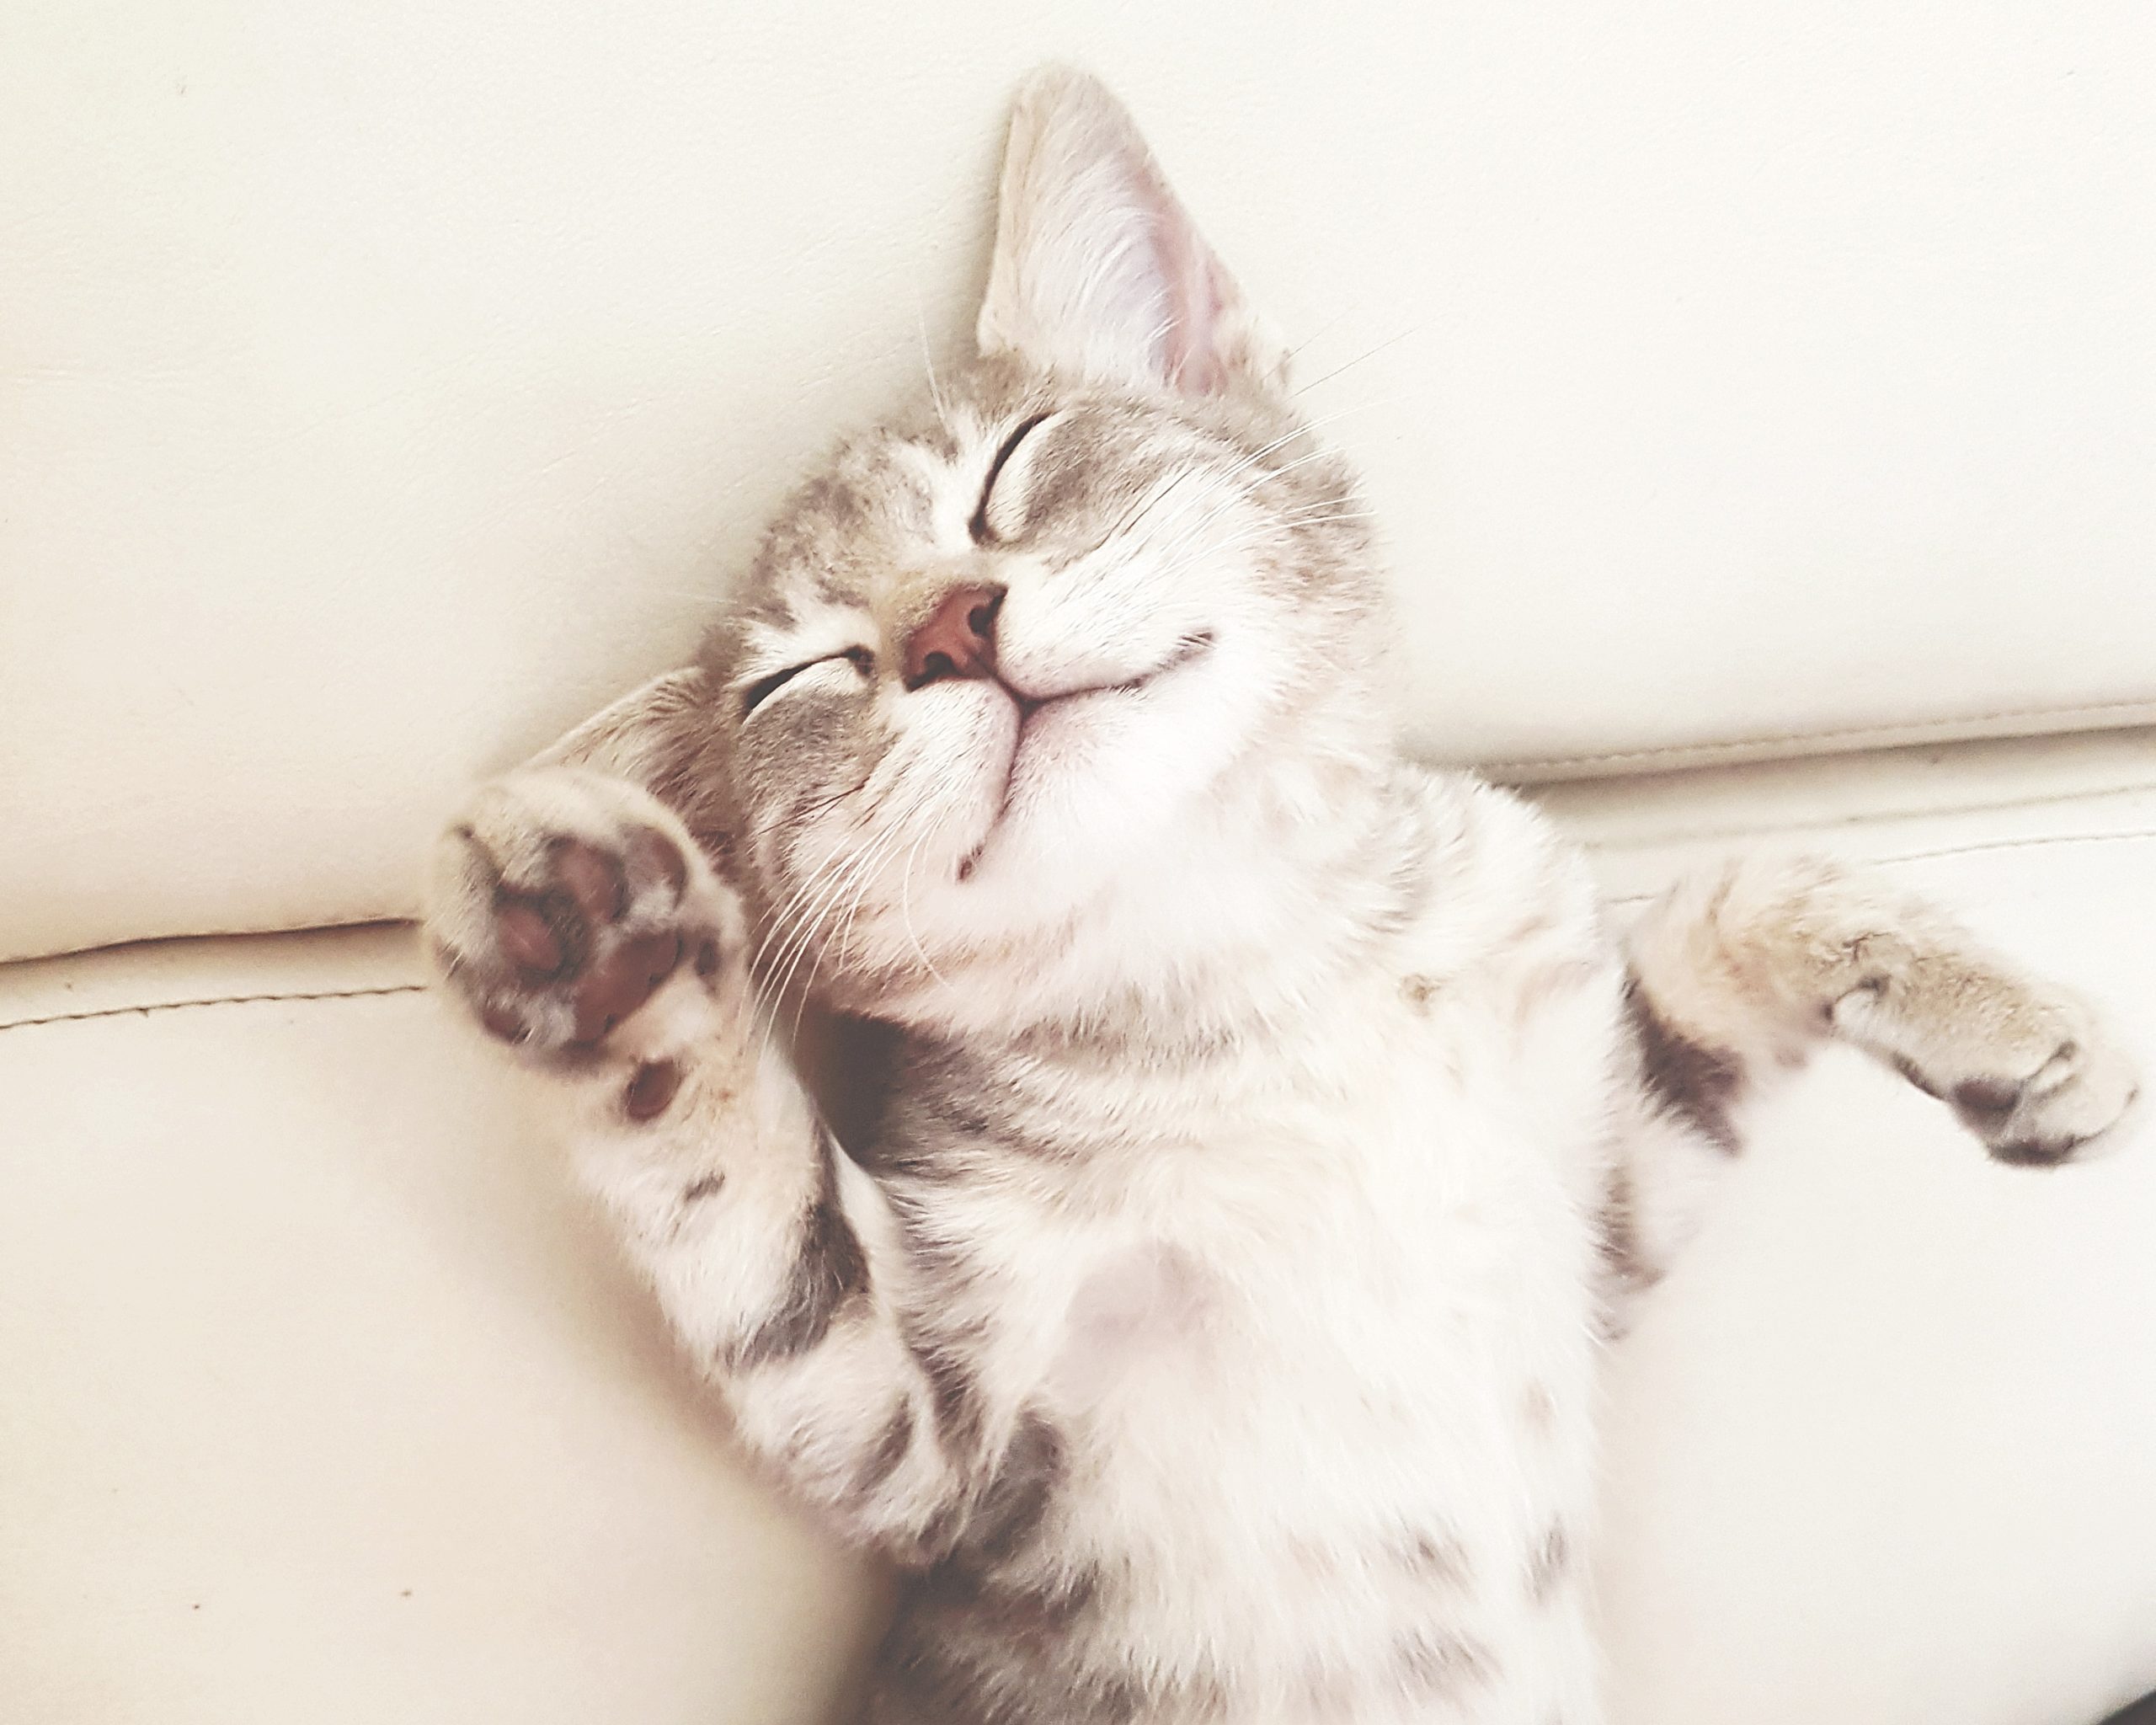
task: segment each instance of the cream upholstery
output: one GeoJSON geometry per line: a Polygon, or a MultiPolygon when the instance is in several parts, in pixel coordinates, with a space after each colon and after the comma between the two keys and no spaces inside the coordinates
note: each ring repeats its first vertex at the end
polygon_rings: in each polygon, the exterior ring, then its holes
{"type": "MultiPolygon", "coordinates": [[[[1364,461],[1396,553],[1422,745],[1534,777],[1628,904],[1697,855],[1767,837],[1877,859],[2111,1004],[2156,1073],[2156,531],[2147,460],[2156,417],[2156,21],[2100,3],[1534,6],[1045,7],[377,6],[32,0],[0,12],[0,1719],[82,1725],[395,1719],[460,1725],[778,1725],[838,1718],[879,1589],[746,1479],[499,1072],[420,993],[408,928],[320,929],[408,913],[423,842],[463,787],[687,649],[698,615],[805,454],[962,344],[1003,93],[1038,58],[1081,58],[1123,88],[1220,247],[1296,342],[1315,408],[1364,461]],[[1899,736],[2021,739],[1860,754],[1899,736]]],[[[1721,1215],[1614,1360],[1605,1561],[1616,1725],[2081,1725],[2156,1680],[2156,1134],[2103,1164],[2043,1176],[1986,1165],[1933,1104],[1854,1060],[1826,1060],[1774,1109],[1721,1215]]]]}
{"type": "MultiPolygon", "coordinates": [[[[2156,1209],[2156,1129],[2144,1112],[2113,1157],[2034,1183],[1983,1162],[1940,1108],[1851,1055],[1827,1059],[1768,1109],[1727,1202],[1615,1357],[1604,1574],[1620,1725],[2082,1725],[2156,1683],[2156,1314],[2147,1238],[2156,1209]]],[[[1813,844],[1881,864],[2100,998],[2148,1065],[2156,1055],[2156,734],[1978,748],[1563,788],[1547,799],[1598,852],[1612,898],[1631,903],[1688,861],[1750,842],[1813,844]]]]}
{"type": "Polygon", "coordinates": [[[2105,0],[1826,1],[1798,8],[1378,3],[1313,7],[940,4],[336,5],[323,0],[22,0],[0,10],[0,568],[30,574],[1,594],[0,957],[153,934],[310,925],[408,912],[412,853],[462,787],[681,654],[702,606],[809,451],[959,348],[978,288],[1001,101],[1021,71],[1049,54],[1086,61],[1124,89],[1222,251],[1290,335],[1314,409],[1361,458],[1398,560],[1422,740],[1451,757],[1610,767],[1612,751],[1798,749],[1897,734],[2009,733],[2156,718],[2156,489],[2147,483],[2156,396],[2156,14],[2105,0]]]}
{"type": "MultiPolygon", "coordinates": [[[[676,1366],[495,1065],[443,1020],[402,929],[164,944],[0,969],[0,1087],[10,1123],[0,1229],[0,1477],[13,1481],[0,1576],[0,1716],[68,1725],[395,1719],[526,1725],[759,1725],[828,1720],[873,1622],[873,1586],[755,1491],[676,1366]]],[[[2082,1725],[2156,1678],[2156,1279],[2148,1268],[2156,1146],[2144,1130],[2115,1158],[2048,1176],[1988,1165],[1936,1106],[1853,1059],[1825,1060],[1774,1109],[1721,1215],[1614,1359],[1605,1575],[1619,1725],[2082,1725]]],[[[2156,1068],[2156,735],[2028,745],[1557,789],[1546,800],[1600,851],[1612,896],[1626,902],[1694,852],[1766,835],[1877,859],[2105,997],[2156,1068]]]]}
{"type": "Polygon", "coordinates": [[[0,1472],[9,1482],[0,1576],[0,1718],[49,1725],[280,1722],[822,1721],[851,1664],[866,1588],[737,1472],[720,1464],[713,1426],[595,1226],[513,1110],[499,1074],[475,1059],[420,985],[409,933],[396,931],[216,941],[17,969],[0,1007],[0,1091],[8,1102],[8,1194],[0,1220],[0,1353],[8,1387],[0,1472]]]}

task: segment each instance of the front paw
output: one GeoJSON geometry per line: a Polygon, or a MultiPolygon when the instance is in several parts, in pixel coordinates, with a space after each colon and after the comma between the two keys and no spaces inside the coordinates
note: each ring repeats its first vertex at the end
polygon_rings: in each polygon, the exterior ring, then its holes
{"type": "Polygon", "coordinates": [[[745,924],[739,904],[670,812],[637,785],[570,769],[532,769],[488,785],[439,844],[427,921],[430,948],[449,990],[489,1034],[541,1063],[568,1064],[617,1052],[642,1053],[652,1038],[642,1033],[666,982],[686,970],[712,986],[738,964],[745,924]]]}

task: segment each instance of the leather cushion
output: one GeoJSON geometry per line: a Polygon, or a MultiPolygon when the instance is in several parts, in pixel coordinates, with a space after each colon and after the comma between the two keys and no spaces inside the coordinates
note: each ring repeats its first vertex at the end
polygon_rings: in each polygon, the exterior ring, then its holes
{"type": "Polygon", "coordinates": [[[1396,561],[1417,738],[1436,753],[1567,774],[1716,751],[1777,754],[1915,734],[2015,732],[2156,718],[2156,489],[2146,483],[2156,402],[2155,29],[2137,9],[2079,0],[1796,8],[1364,3],[1248,14],[1219,0],[1181,8],[702,4],[347,6],[102,0],[0,10],[0,957],[153,934],[282,927],[408,913],[423,843],[464,787],[686,653],[704,607],[811,451],[963,347],[978,286],[1003,102],[1021,72],[1050,53],[1089,62],[1123,88],[1221,249],[1296,344],[1312,411],[1363,459],[1396,561]]]}
{"type": "MultiPolygon", "coordinates": [[[[0,1589],[0,1716],[67,1725],[281,1725],[295,1711],[326,1721],[512,1719],[546,1725],[762,1725],[837,1720],[876,1613],[873,1585],[745,1479],[599,1231],[569,1197],[539,1109],[419,991],[409,935],[391,932],[189,943],[0,968],[0,1083],[9,1155],[0,1158],[0,1476],[11,1484],[0,1589]]],[[[2156,1136],[2143,1124],[2111,1160],[2048,1173],[1990,1166],[1939,1106],[1853,1056],[1822,1059],[1764,1119],[1716,1217],[1612,1359],[1603,1574],[1615,1725],[2076,1725],[2156,1684],[2155,1293],[2145,1222],[2156,1202],[2156,1136]]],[[[1614,838],[1611,813],[1553,795],[1577,830],[1604,834],[1604,873],[1620,901],[1647,891],[1686,857],[1758,835],[1745,806],[1780,809],[1783,838],[1834,843],[1954,902],[1989,933],[2102,996],[2155,1073],[2156,793],[2116,783],[2122,761],[2071,761],[2048,782],[2028,759],[1969,777],[1917,756],[1835,783],[1821,766],[1667,782],[1614,838]]]]}

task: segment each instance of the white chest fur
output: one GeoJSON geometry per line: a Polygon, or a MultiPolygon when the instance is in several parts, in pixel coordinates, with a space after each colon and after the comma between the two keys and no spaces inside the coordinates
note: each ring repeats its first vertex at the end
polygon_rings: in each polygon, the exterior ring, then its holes
{"type": "Polygon", "coordinates": [[[1038,1389],[1072,1439],[1075,1489],[1059,1537],[1075,1561],[1116,1569],[1153,1594],[1145,1621],[1163,1659],[1203,1658],[1262,1672],[1276,1649],[1354,1668],[1438,1618],[1505,1670],[1561,1671],[1580,1638],[1576,1614],[1551,1607],[1550,1568],[1579,1549],[1588,1514],[1593,1337],[1592,1243],[1619,1007],[1619,975],[1581,904],[1542,905],[1524,935],[1500,948],[1461,948],[1444,921],[1409,930],[1285,1045],[1198,1086],[1166,1073],[1137,1083],[1126,1072],[1059,1092],[1062,1117],[1145,1119],[1107,1162],[1029,1169],[1006,1186],[954,1201],[979,1208],[966,1231],[1014,1299],[1001,1317],[1003,1365],[1038,1389]],[[1312,1626],[1330,1623],[1330,1647],[1311,1652],[1312,1626]]]}

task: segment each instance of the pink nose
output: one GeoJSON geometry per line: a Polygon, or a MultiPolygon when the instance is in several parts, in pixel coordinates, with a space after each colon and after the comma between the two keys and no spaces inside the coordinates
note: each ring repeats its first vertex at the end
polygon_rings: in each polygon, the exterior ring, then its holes
{"type": "Polygon", "coordinates": [[[995,674],[995,621],[1004,595],[1003,589],[985,585],[962,585],[947,591],[928,618],[915,629],[907,641],[905,655],[905,683],[910,691],[947,678],[985,678],[995,674]]]}

